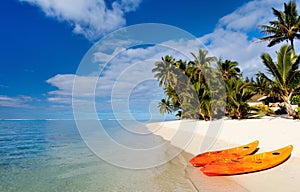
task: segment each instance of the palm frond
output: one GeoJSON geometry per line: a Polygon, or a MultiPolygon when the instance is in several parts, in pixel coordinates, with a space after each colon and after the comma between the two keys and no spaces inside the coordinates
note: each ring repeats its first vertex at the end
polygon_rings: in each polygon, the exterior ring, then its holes
{"type": "Polygon", "coordinates": [[[270,42],[268,45],[268,47],[271,47],[275,45],[284,41],[287,41],[289,39],[286,37],[280,37],[276,36],[276,38],[274,35],[274,37],[270,42]]]}
{"type": "Polygon", "coordinates": [[[273,14],[276,18],[276,20],[271,21],[270,20],[269,25],[260,25],[257,27],[261,28],[261,33],[262,33],[268,36],[260,38],[258,39],[261,41],[269,41],[271,42],[267,45],[270,47],[282,42],[286,40],[289,41],[293,49],[294,49],[294,38],[300,39],[298,35],[300,32],[300,17],[298,14],[296,7],[296,3],[292,1],[291,0],[288,4],[284,3],[284,11],[280,11],[274,8],[272,8],[273,14]]]}
{"type": "Polygon", "coordinates": [[[285,21],[285,17],[283,13],[284,12],[279,11],[274,8],[272,8],[273,12],[273,15],[276,16],[279,21],[279,22],[284,23],[285,21]]]}
{"type": "Polygon", "coordinates": [[[280,72],[278,71],[277,67],[273,61],[270,55],[266,53],[263,53],[261,57],[264,65],[267,67],[268,72],[276,78],[276,79],[280,79],[280,81],[282,81],[280,72]]]}

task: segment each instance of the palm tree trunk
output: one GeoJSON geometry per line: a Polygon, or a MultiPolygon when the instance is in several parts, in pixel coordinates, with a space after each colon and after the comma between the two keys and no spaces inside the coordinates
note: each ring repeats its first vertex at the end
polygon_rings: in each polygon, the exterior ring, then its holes
{"type": "Polygon", "coordinates": [[[243,116],[241,111],[238,111],[237,116],[238,120],[244,119],[243,118],[243,116]]]}
{"type": "Polygon", "coordinates": [[[285,103],[286,108],[288,115],[292,116],[293,118],[297,118],[298,117],[296,112],[293,108],[291,104],[285,103]]]}
{"type": "Polygon", "coordinates": [[[293,55],[296,55],[294,47],[294,39],[290,39],[292,51],[293,55]]]}
{"type": "Polygon", "coordinates": [[[281,98],[283,99],[286,109],[287,113],[294,118],[298,118],[298,116],[296,112],[293,108],[292,106],[289,98],[291,97],[289,96],[282,96],[281,98]]]}
{"type": "Polygon", "coordinates": [[[290,39],[291,46],[293,53],[295,53],[294,46],[294,39],[292,39],[294,38],[290,39]]]}

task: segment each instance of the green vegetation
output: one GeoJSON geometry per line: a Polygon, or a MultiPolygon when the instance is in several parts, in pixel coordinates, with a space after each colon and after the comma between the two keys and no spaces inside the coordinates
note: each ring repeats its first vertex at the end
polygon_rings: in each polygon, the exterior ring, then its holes
{"type": "Polygon", "coordinates": [[[211,116],[211,93],[209,89],[208,83],[204,76],[204,71],[208,71],[211,62],[217,59],[213,57],[207,57],[207,51],[199,49],[198,55],[193,54],[195,60],[187,62],[180,60],[176,61],[172,56],[166,56],[160,61],[155,63],[155,67],[152,71],[155,73],[155,77],[159,80],[159,86],[163,87],[166,98],[162,100],[159,104],[160,112],[163,113],[168,112],[168,113],[176,111],[178,116],[185,118],[201,118],[207,120],[209,120],[211,116]]]}
{"type": "Polygon", "coordinates": [[[269,106],[262,104],[260,104],[254,107],[253,108],[254,111],[256,111],[258,116],[263,116],[267,115],[268,116],[275,115],[275,113],[273,109],[272,110],[269,106]]]}
{"type": "Polygon", "coordinates": [[[263,63],[273,78],[268,78],[264,73],[260,73],[261,77],[271,85],[271,90],[280,97],[283,101],[285,105],[288,114],[293,117],[297,119],[297,114],[291,105],[291,99],[295,92],[298,92],[300,89],[300,71],[299,69],[300,57],[292,54],[292,47],[288,45],[283,45],[280,50],[277,54],[277,62],[274,62],[269,54],[265,53],[261,56],[263,63]]]}
{"type": "Polygon", "coordinates": [[[268,46],[270,47],[277,44],[287,40],[289,41],[292,48],[294,51],[294,40],[295,38],[299,39],[300,37],[299,30],[300,32],[300,17],[298,14],[296,7],[296,3],[292,1],[291,0],[288,4],[284,3],[284,11],[279,11],[273,8],[272,8],[274,16],[278,19],[277,20],[271,21],[268,23],[271,25],[262,25],[258,26],[263,30],[260,31],[268,36],[260,38],[261,41],[270,41],[269,45],[268,46]]]}
{"type": "Polygon", "coordinates": [[[251,87],[249,83],[242,81],[242,79],[236,79],[232,78],[227,81],[225,81],[228,101],[227,106],[228,115],[234,118],[241,119],[246,118],[251,114],[250,112],[252,111],[252,107],[250,107],[247,101],[250,99],[256,94],[251,87]]]}
{"type": "Polygon", "coordinates": [[[297,109],[295,110],[297,113],[299,118],[300,116],[300,107],[299,106],[295,108],[297,109]]]}
{"type": "Polygon", "coordinates": [[[292,97],[291,102],[292,105],[296,105],[300,106],[300,95],[296,95],[292,97]]]}
{"type": "Polygon", "coordinates": [[[273,13],[277,20],[269,21],[270,25],[260,25],[261,32],[269,36],[260,38],[260,41],[270,41],[268,46],[272,46],[283,41],[289,41],[291,45],[284,45],[276,53],[277,57],[275,62],[268,53],[263,53],[261,56],[262,63],[268,73],[260,72],[256,74],[256,79],[243,78],[242,73],[236,61],[218,59],[215,57],[210,57],[207,50],[199,49],[197,54],[191,53],[194,59],[190,61],[177,60],[173,57],[169,55],[163,57],[161,61],[156,62],[152,71],[159,82],[159,86],[163,88],[166,97],[159,102],[158,106],[162,114],[167,113],[174,113],[181,118],[211,120],[217,118],[221,118],[225,115],[231,118],[238,119],[258,117],[264,115],[272,115],[285,112],[289,115],[296,119],[300,117],[300,72],[299,68],[300,56],[297,56],[294,50],[294,39],[300,39],[300,17],[297,12],[295,3],[291,1],[288,4],[284,3],[284,11],[279,11],[273,8],[273,13]],[[266,96],[271,102],[283,103],[276,107],[280,109],[275,111],[268,106],[263,104],[252,106],[249,105],[249,100],[256,95],[266,96]],[[296,109],[291,105],[299,105],[296,109]],[[212,63],[216,63],[215,67],[212,63]]]}

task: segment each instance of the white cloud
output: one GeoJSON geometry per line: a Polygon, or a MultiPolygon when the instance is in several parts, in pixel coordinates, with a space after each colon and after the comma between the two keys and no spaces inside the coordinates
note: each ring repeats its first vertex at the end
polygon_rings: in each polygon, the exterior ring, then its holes
{"type": "MultiPolygon", "coordinates": [[[[58,90],[52,91],[51,90],[48,94],[52,95],[56,95],[63,96],[63,98],[72,96],[85,97],[90,97],[94,96],[95,86],[96,81],[97,83],[98,77],[94,76],[78,76],[74,74],[57,74],[57,75],[47,80],[46,82],[58,88],[58,90]],[[78,89],[74,89],[77,91],[73,91],[74,82],[76,82],[76,85],[80,88],[78,89]]],[[[54,97],[53,99],[52,97],[52,101],[55,101],[54,97]]]]}
{"type": "Polygon", "coordinates": [[[95,40],[101,36],[116,29],[125,25],[126,21],[124,15],[126,12],[135,11],[141,2],[141,0],[126,0],[116,1],[111,4],[111,8],[108,7],[104,0],[41,0],[18,0],[21,2],[26,2],[38,7],[42,9],[45,14],[50,17],[54,17],[60,21],[64,21],[68,22],[72,25],[74,34],[75,33],[84,35],[87,39],[91,40],[95,40]]]}
{"type": "Polygon", "coordinates": [[[4,95],[0,95],[0,106],[2,107],[6,107],[27,108],[31,108],[31,106],[27,103],[30,102],[34,99],[30,98],[32,97],[26,96],[11,97],[4,95]]]}
{"type": "Polygon", "coordinates": [[[128,12],[135,11],[140,3],[141,3],[142,0],[121,0],[121,1],[120,5],[125,12],[128,12]]]}
{"type": "Polygon", "coordinates": [[[96,76],[79,76],[72,74],[59,74],[47,80],[48,83],[57,87],[57,90],[49,92],[51,102],[66,103],[72,101],[69,99],[72,95],[72,91],[74,79],[76,76],[78,88],[77,92],[73,95],[81,97],[89,97],[104,98],[107,103],[111,102],[110,97],[121,103],[130,96],[134,96],[135,99],[145,100],[145,96],[154,100],[159,100],[162,96],[162,90],[157,86],[157,82],[153,82],[153,75],[151,70],[154,66],[155,61],[159,61],[164,56],[169,54],[173,56],[177,59],[187,60],[191,59],[190,51],[197,53],[198,48],[208,49],[211,55],[239,62],[240,66],[245,76],[252,76],[258,72],[264,70],[260,57],[263,52],[267,52],[273,55],[280,45],[270,48],[267,47],[266,43],[259,43],[253,42],[253,34],[257,34],[257,25],[262,24],[267,24],[267,21],[274,19],[272,13],[271,6],[281,10],[283,6],[281,2],[255,0],[248,3],[220,19],[213,32],[194,40],[169,41],[162,43],[167,46],[158,45],[147,47],[128,49],[122,49],[130,42],[124,41],[120,42],[119,49],[116,43],[118,42],[110,41],[104,43],[111,43],[116,46],[116,50],[110,50],[110,54],[100,47],[98,52],[94,53],[91,62],[103,64],[109,60],[109,64],[104,67],[100,68],[104,70],[98,80],[99,71],[95,72],[96,76]]]}
{"type": "MultiPolygon", "coordinates": [[[[71,100],[65,99],[73,96],[77,98],[94,98],[92,97],[108,98],[112,96],[112,95],[119,98],[127,98],[128,94],[130,95],[131,91],[135,90],[135,94],[144,95],[139,92],[145,91],[145,85],[150,83],[146,81],[154,81],[153,75],[151,71],[154,61],[151,61],[151,63],[138,63],[131,65],[127,65],[123,63],[115,64],[122,60],[117,60],[111,67],[105,70],[105,75],[100,77],[96,76],[81,76],[73,74],[59,74],[45,81],[53,86],[57,87],[57,90],[52,91],[48,92],[49,97],[48,100],[52,102],[57,102],[66,103],[71,100]],[[76,88],[72,89],[75,84],[76,88]]],[[[157,88],[157,85],[153,86],[153,88],[157,88]]],[[[152,92],[148,92],[149,94],[152,92]]]]}
{"type": "Polygon", "coordinates": [[[102,98],[101,103],[104,99],[107,102],[111,102],[111,99],[115,101],[119,99],[126,100],[131,97],[145,101],[145,98],[152,98],[160,99],[162,96],[162,89],[157,87],[157,82],[154,78],[152,71],[151,71],[154,66],[155,61],[160,60],[162,56],[168,54],[164,47],[156,46],[152,47],[131,49],[120,51],[118,48],[110,55],[100,52],[93,54],[90,59],[96,63],[98,62],[103,63],[106,61],[110,60],[106,66],[98,68],[99,70],[103,70],[101,75],[99,76],[100,71],[91,72],[97,76],[85,76],[73,74],[59,74],[45,81],[58,89],[56,90],[48,92],[48,101],[50,102],[64,104],[71,103],[72,101],[71,97],[74,96],[77,103],[90,100],[92,98],[102,98]],[[75,84],[75,89],[72,88],[75,84]]]}
{"type": "Polygon", "coordinates": [[[260,59],[260,55],[264,52],[269,51],[275,48],[267,49],[266,43],[256,43],[252,41],[246,33],[240,32],[235,32],[222,29],[218,28],[212,33],[200,38],[206,45],[207,43],[207,48],[211,54],[217,57],[221,57],[223,60],[228,59],[239,62],[239,65],[245,75],[251,76],[258,72],[262,68],[262,64],[260,59]]]}
{"type": "Polygon", "coordinates": [[[228,30],[238,31],[241,30],[245,31],[252,30],[257,27],[258,24],[263,24],[269,21],[272,16],[272,12],[271,7],[273,7],[280,10],[283,5],[283,3],[279,1],[267,0],[255,0],[249,2],[243,6],[239,8],[233,12],[227,15],[220,19],[218,24],[218,28],[222,27],[228,30]]]}
{"type": "Polygon", "coordinates": [[[236,10],[220,19],[214,31],[211,33],[199,38],[206,45],[208,49],[213,55],[227,59],[233,60],[239,62],[239,65],[243,72],[244,76],[253,76],[259,71],[264,71],[264,67],[261,61],[260,57],[262,53],[266,52],[274,56],[275,56],[275,52],[282,44],[277,45],[271,48],[267,47],[267,43],[258,43],[253,41],[264,35],[262,34],[258,34],[258,25],[264,24],[268,24],[268,22],[275,19],[271,8],[273,7],[279,10],[283,10],[283,2],[268,0],[255,0],[250,2],[249,2],[236,10]]]}
{"type": "Polygon", "coordinates": [[[56,103],[70,105],[72,102],[71,97],[66,97],[61,96],[57,97],[51,97],[47,98],[47,101],[52,103],[56,103]]]}
{"type": "Polygon", "coordinates": [[[72,89],[75,75],[71,74],[67,74],[63,75],[61,74],[57,74],[57,75],[51,78],[46,81],[47,83],[51,84],[51,85],[59,88],[59,90],[51,91],[48,93],[51,95],[56,95],[71,96],[72,94],[72,89]]]}

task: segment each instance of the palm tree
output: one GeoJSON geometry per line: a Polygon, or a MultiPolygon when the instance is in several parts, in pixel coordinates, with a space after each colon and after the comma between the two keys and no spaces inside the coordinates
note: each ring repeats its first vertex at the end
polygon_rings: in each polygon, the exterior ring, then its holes
{"type": "Polygon", "coordinates": [[[210,89],[205,85],[207,84],[201,84],[198,90],[199,108],[199,115],[203,118],[201,119],[207,120],[211,120],[212,118],[212,102],[211,93],[210,89]]]}
{"type": "Polygon", "coordinates": [[[206,50],[198,49],[198,55],[191,53],[194,58],[194,60],[188,63],[188,66],[186,70],[188,75],[189,75],[192,83],[193,83],[196,93],[197,94],[199,103],[198,112],[201,117],[206,120],[210,120],[211,119],[212,111],[212,105],[211,90],[209,89],[210,75],[212,74],[211,65],[212,62],[217,61],[217,57],[209,57],[208,55],[208,51],[206,50]]]}
{"type": "Polygon", "coordinates": [[[186,68],[186,62],[181,60],[182,59],[179,60],[175,62],[175,66],[179,69],[183,70],[183,72],[186,68]]]}
{"type": "Polygon", "coordinates": [[[255,81],[251,82],[252,85],[254,90],[259,94],[261,95],[265,95],[271,98],[278,100],[280,100],[280,97],[274,92],[273,88],[272,83],[265,78],[263,77],[266,75],[261,72],[260,72],[256,74],[256,78],[255,81]]]}
{"type": "Polygon", "coordinates": [[[194,58],[194,61],[189,62],[187,69],[189,75],[192,80],[193,83],[197,82],[202,83],[206,82],[205,81],[205,73],[208,68],[210,68],[211,61],[212,62],[217,61],[217,58],[215,57],[208,57],[208,51],[206,50],[198,49],[198,55],[194,54],[196,53],[191,53],[194,58]]]}
{"type": "Polygon", "coordinates": [[[198,51],[198,55],[194,54],[196,53],[191,52],[191,54],[194,58],[195,67],[196,66],[204,66],[209,67],[211,63],[212,62],[217,61],[217,58],[215,57],[208,57],[208,51],[206,50],[200,49],[199,47],[198,51]]]}
{"type": "Polygon", "coordinates": [[[254,90],[252,89],[251,88],[250,83],[243,82],[242,79],[238,79],[232,78],[227,81],[226,86],[228,102],[228,108],[227,108],[229,115],[230,115],[238,119],[241,119],[246,117],[249,113],[251,108],[248,103],[248,100],[256,94],[254,90]]]}
{"type": "Polygon", "coordinates": [[[169,100],[167,99],[163,99],[159,102],[158,107],[159,109],[161,114],[168,113],[172,113],[173,109],[172,111],[172,105],[171,105],[169,100]]]}
{"type": "Polygon", "coordinates": [[[272,8],[274,16],[278,19],[277,20],[271,21],[268,23],[271,25],[260,25],[259,28],[262,28],[261,32],[267,35],[266,37],[259,38],[260,41],[267,41],[271,42],[267,45],[270,47],[279,43],[283,41],[289,41],[292,48],[294,51],[294,40],[295,38],[300,39],[300,17],[297,12],[296,7],[296,3],[292,1],[291,0],[288,4],[284,3],[284,11],[279,11],[273,8],[272,8]]]}
{"type": "Polygon", "coordinates": [[[182,112],[182,116],[180,117],[184,118],[195,119],[199,119],[199,112],[198,114],[199,108],[199,104],[198,99],[196,93],[192,90],[186,90],[188,91],[182,92],[180,93],[181,103],[180,107],[182,112]]]}
{"type": "Polygon", "coordinates": [[[176,75],[174,74],[175,60],[172,56],[168,56],[168,55],[163,58],[162,57],[162,61],[156,62],[155,65],[156,67],[152,69],[152,72],[156,74],[153,76],[159,80],[159,87],[162,87],[162,85],[167,86],[165,87],[170,86],[174,87],[177,81],[176,75]]]}
{"type": "Polygon", "coordinates": [[[173,87],[167,86],[169,87],[165,87],[164,90],[164,92],[168,99],[169,100],[171,100],[171,104],[172,104],[174,110],[176,110],[180,108],[180,99],[176,91],[173,87]]]}
{"type": "Polygon", "coordinates": [[[221,73],[224,80],[227,80],[231,78],[232,77],[236,78],[240,78],[241,76],[240,70],[238,66],[238,63],[234,61],[229,60],[225,60],[223,63],[220,59],[217,63],[218,64],[218,68],[221,73]]]}
{"type": "Polygon", "coordinates": [[[261,77],[268,81],[272,85],[272,89],[284,102],[286,107],[287,113],[295,118],[298,117],[296,113],[293,109],[291,105],[291,99],[294,93],[300,90],[300,69],[299,71],[300,56],[293,55],[292,47],[288,45],[281,46],[280,52],[277,52],[277,63],[274,62],[269,54],[265,53],[261,56],[263,63],[267,69],[267,70],[273,77],[272,79],[263,73],[260,73],[261,77]]]}
{"type": "Polygon", "coordinates": [[[155,67],[152,71],[157,79],[159,80],[159,86],[164,88],[164,92],[167,98],[163,99],[159,103],[160,113],[171,113],[172,111],[176,111],[180,113],[181,118],[201,118],[206,120],[210,120],[215,112],[212,106],[212,92],[209,87],[210,83],[216,79],[214,71],[210,66],[210,62],[217,61],[217,57],[208,57],[208,51],[200,49],[198,51],[198,55],[191,53],[195,60],[188,62],[180,60],[176,61],[172,56],[164,56],[161,61],[155,63],[155,67]]]}

